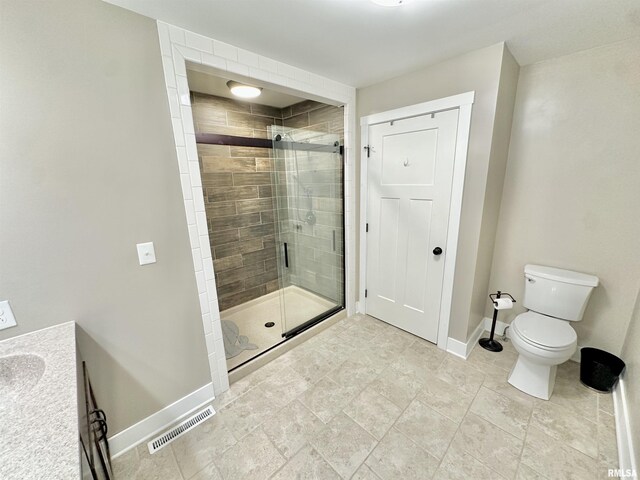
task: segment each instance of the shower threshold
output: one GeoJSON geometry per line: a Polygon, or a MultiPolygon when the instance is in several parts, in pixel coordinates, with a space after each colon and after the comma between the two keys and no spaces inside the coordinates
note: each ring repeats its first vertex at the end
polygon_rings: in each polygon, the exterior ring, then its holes
{"type": "Polygon", "coordinates": [[[240,334],[248,337],[248,342],[257,345],[257,349],[244,351],[234,357],[227,359],[227,366],[229,371],[254,358],[286,340],[283,336],[284,331],[282,318],[281,301],[281,295],[284,295],[286,308],[287,325],[285,325],[287,331],[306,324],[310,320],[336,308],[336,303],[296,286],[289,286],[221,312],[221,319],[233,321],[239,328],[240,334]],[[269,322],[275,323],[274,327],[264,327],[269,322]]]}

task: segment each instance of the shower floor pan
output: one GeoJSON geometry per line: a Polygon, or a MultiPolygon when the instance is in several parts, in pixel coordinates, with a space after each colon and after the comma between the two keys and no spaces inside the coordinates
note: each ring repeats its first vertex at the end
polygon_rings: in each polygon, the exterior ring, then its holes
{"type": "Polygon", "coordinates": [[[283,292],[287,319],[285,327],[287,331],[333,308],[336,304],[324,298],[296,286],[289,286],[280,291],[271,293],[221,312],[221,319],[234,321],[239,328],[240,334],[248,337],[248,341],[258,346],[256,350],[246,350],[234,357],[227,359],[228,371],[284,341],[281,302],[281,296],[283,292]],[[274,326],[268,328],[264,326],[268,322],[273,322],[274,326]]]}

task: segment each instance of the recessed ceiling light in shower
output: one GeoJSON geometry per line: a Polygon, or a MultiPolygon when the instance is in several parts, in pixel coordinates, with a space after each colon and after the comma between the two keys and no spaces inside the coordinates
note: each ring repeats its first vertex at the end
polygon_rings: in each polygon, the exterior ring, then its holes
{"type": "Polygon", "coordinates": [[[257,97],[261,94],[262,88],[257,87],[244,84],[234,81],[228,81],[227,85],[233,95],[242,98],[253,98],[257,97]]]}

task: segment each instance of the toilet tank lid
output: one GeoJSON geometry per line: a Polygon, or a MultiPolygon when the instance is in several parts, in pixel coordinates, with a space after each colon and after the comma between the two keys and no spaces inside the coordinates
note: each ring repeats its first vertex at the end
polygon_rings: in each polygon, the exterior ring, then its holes
{"type": "Polygon", "coordinates": [[[583,273],[546,266],[527,264],[524,269],[525,273],[534,276],[547,279],[571,284],[595,287],[599,284],[599,279],[595,276],[583,273]]]}

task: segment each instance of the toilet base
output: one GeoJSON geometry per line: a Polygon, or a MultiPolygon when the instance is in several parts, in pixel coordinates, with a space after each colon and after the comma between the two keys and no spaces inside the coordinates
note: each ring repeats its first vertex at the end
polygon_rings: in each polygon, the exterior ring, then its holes
{"type": "Polygon", "coordinates": [[[543,365],[532,362],[520,354],[517,361],[513,367],[508,377],[508,381],[511,385],[525,393],[544,400],[549,400],[552,394],[555,383],[557,369],[557,365],[543,365]]]}

